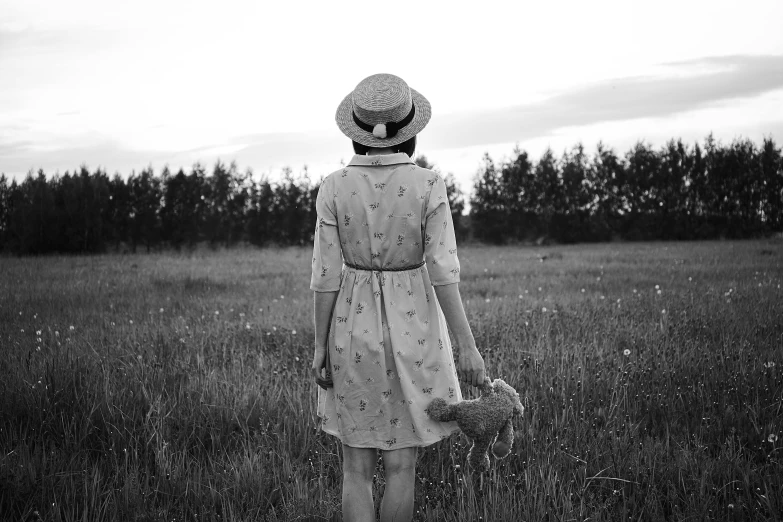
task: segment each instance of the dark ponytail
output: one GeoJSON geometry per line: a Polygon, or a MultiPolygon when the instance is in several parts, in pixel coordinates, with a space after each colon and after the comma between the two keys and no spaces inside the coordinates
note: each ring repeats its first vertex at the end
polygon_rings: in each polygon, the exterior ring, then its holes
{"type": "MultiPolygon", "coordinates": [[[[395,146],[391,147],[395,152],[404,152],[412,159],[415,153],[416,143],[417,143],[416,136],[413,137],[395,146]]],[[[354,153],[360,155],[365,155],[373,147],[366,146],[354,141],[352,141],[354,153]]]]}

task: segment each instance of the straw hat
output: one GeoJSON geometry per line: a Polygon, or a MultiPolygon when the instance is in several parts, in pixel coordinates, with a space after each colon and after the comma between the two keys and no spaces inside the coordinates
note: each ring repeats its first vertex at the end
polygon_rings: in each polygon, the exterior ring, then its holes
{"type": "Polygon", "coordinates": [[[336,122],[341,131],[349,138],[365,146],[383,148],[397,145],[413,137],[426,126],[431,116],[431,106],[427,99],[409,86],[399,77],[389,74],[375,74],[364,79],[356,87],[353,92],[346,96],[339,106],[336,113],[336,122]]]}

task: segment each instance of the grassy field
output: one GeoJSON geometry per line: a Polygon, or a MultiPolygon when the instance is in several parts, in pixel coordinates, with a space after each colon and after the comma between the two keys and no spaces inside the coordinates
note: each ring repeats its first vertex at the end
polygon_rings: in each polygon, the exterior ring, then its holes
{"type": "MultiPolygon", "coordinates": [[[[491,377],[502,377],[519,391],[526,408],[511,455],[480,478],[465,472],[466,440],[457,436],[418,453],[415,520],[780,520],[783,503],[783,240],[734,242],[615,244],[523,248],[469,246],[461,249],[462,293],[470,321],[491,377]]],[[[339,520],[340,502],[340,449],[333,438],[316,430],[314,385],[307,377],[313,338],[309,284],[310,248],[124,256],[0,258],[0,517],[9,520],[339,520]]],[[[384,489],[382,467],[375,480],[376,493],[384,489]]]]}

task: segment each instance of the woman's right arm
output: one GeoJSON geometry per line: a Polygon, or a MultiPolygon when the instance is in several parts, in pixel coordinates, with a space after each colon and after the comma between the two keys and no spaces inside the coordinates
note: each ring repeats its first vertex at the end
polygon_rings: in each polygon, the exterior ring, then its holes
{"type": "Polygon", "coordinates": [[[483,359],[478,350],[463,307],[458,283],[434,286],[435,292],[448,326],[453,336],[458,353],[459,368],[458,373],[461,380],[466,383],[475,386],[479,386],[484,382],[485,372],[485,365],[483,359]]]}

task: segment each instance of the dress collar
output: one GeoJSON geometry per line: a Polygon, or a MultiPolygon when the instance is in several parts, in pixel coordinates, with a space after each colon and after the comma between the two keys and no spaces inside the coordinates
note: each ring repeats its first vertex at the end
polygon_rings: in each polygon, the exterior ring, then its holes
{"type": "Polygon", "coordinates": [[[406,153],[400,152],[386,155],[354,155],[348,165],[349,166],[379,166],[401,164],[412,164],[414,163],[406,153]]]}

